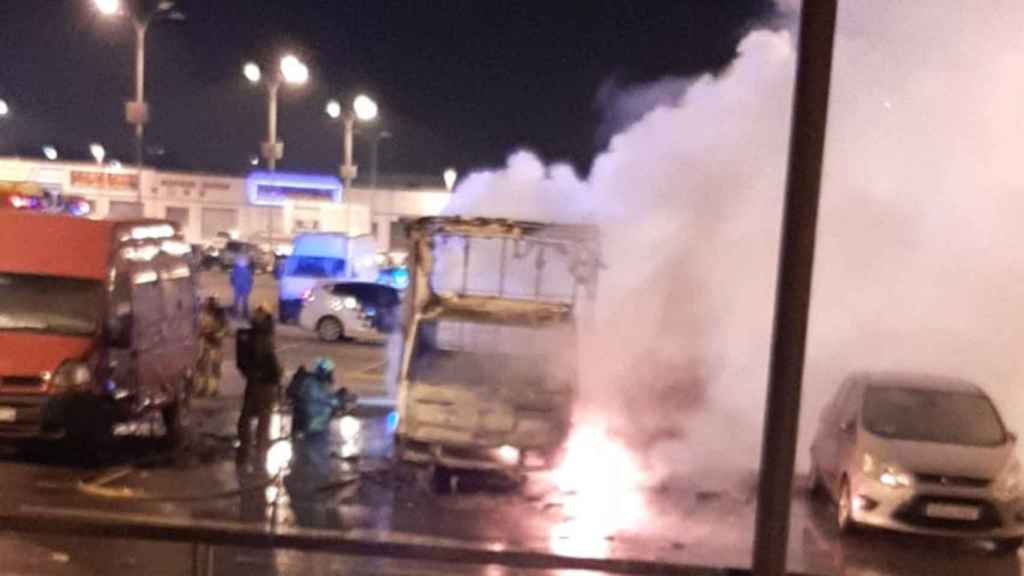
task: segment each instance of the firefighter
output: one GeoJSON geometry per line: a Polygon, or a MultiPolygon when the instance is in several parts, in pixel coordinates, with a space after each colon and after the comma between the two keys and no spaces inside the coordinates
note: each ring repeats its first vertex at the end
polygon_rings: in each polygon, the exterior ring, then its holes
{"type": "Polygon", "coordinates": [[[210,297],[206,301],[200,313],[199,322],[199,354],[197,364],[197,388],[196,392],[198,396],[215,396],[219,394],[219,388],[223,355],[223,341],[227,333],[228,325],[224,309],[220,306],[215,297],[210,297]]]}
{"type": "Polygon", "coordinates": [[[336,392],[333,388],[334,383],[335,363],[329,359],[321,358],[316,361],[313,371],[300,373],[289,386],[288,395],[293,405],[293,432],[299,433],[308,438],[321,435],[327,430],[330,420],[335,412],[344,408],[347,400],[347,391],[343,388],[336,392]]]}
{"type": "Polygon", "coordinates": [[[256,434],[256,448],[260,454],[265,454],[269,446],[271,417],[278,398],[282,370],[275,352],[273,335],[274,329],[274,322],[270,313],[261,306],[254,313],[245,343],[240,345],[248,350],[239,350],[240,360],[244,355],[244,362],[238,362],[246,380],[242,410],[238,422],[238,432],[239,444],[238,459],[240,463],[247,462],[253,445],[251,421],[257,419],[256,434]]]}

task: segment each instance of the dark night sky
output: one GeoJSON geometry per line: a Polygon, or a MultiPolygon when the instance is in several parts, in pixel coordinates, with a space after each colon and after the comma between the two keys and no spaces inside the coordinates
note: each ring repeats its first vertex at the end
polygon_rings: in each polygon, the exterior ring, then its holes
{"type": "MultiPolygon", "coordinates": [[[[602,116],[595,95],[608,81],[627,86],[671,75],[688,75],[720,67],[730,59],[741,33],[772,15],[771,0],[507,0],[178,0],[189,18],[184,23],[162,22],[152,27],[147,44],[147,98],[153,109],[146,141],[167,151],[152,162],[172,167],[222,172],[241,172],[265,135],[265,95],[242,78],[241,65],[250,58],[266,62],[287,50],[299,54],[310,65],[312,82],[304,88],[282,91],[279,137],[287,143],[281,169],[334,172],[340,157],[340,128],[322,113],[326,98],[366,91],[378,101],[382,113],[378,125],[395,135],[381,144],[381,171],[439,173],[447,164],[463,169],[499,165],[514,147],[529,146],[550,160],[570,160],[584,171],[601,145],[597,135],[602,116]]],[[[85,157],[90,140],[105,143],[110,157],[132,160],[132,133],[123,120],[123,104],[134,87],[134,35],[128,22],[100,18],[92,8],[92,0],[0,0],[0,96],[12,106],[12,114],[0,124],[0,154],[37,155],[43,143],[57,144],[64,158],[85,157]]],[[[357,161],[366,168],[367,140],[356,136],[357,161]]]]}

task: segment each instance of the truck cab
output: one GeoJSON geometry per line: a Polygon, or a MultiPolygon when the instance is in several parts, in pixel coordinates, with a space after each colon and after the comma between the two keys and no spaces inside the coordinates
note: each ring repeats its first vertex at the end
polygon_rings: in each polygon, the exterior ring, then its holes
{"type": "Polygon", "coordinates": [[[399,421],[396,440],[402,460],[432,465],[443,470],[475,469],[510,472],[550,464],[568,435],[577,384],[577,330],[595,296],[599,258],[598,234],[592,227],[487,219],[425,218],[409,226],[413,246],[403,318],[401,356],[397,377],[399,421]]]}
{"type": "Polygon", "coordinates": [[[181,435],[195,355],[197,320],[196,291],[189,259],[191,247],[182,241],[180,231],[171,222],[152,220],[113,222],[19,212],[0,212],[0,439],[53,439],[66,437],[89,444],[110,440],[116,423],[136,418],[150,410],[160,410],[172,439],[181,435]]]}

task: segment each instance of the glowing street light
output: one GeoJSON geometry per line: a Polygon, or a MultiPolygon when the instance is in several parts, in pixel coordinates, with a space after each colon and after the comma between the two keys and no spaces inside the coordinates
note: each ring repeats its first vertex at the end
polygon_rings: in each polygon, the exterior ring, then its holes
{"type": "Polygon", "coordinates": [[[340,103],[336,100],[333,99],[328,101],[326,105],[325,110],[328,116],[333,119],[338,119],[341,115],[342,109],[340,103]]]}
{"type": "Polygon", "coordinates": [[[5,100],[0,99],[0,118],[7,116],[10,112],[9,106],[5,100]]]}
{"type": "Polygon", "coordinates": [[[47,145],[48,146],[43,146],[42,150],[44,155],[47,159],[52,161],[58,159],[58,153],[57,149],[53,146],[47,145]]]}
{"type": "Polygon", "coordinates": [[[326,114],[332,119],[342,118],[344,131],[343,150],[343,161],[339,171],[346,188],[350,187],[358,172],[358,167],[352,164],[353,140],[354,124],[356,120],[367,122],[373,121],[378,115],[378,107],[375,101],[365,94],[359,94],[353,100],[351,109],[346,109],[335,99],[329,100],[325,107],[326,114]]]}
{"type": "Polygon", "coordinates": [[[119,0],[94,0],[95,6],[100,13],[110,16],[117,14],[120,10],[120,4],[119,0]]]}
{"type": "Polygon", "coordinates": [[[281,58],[277,73],[265,78],[259,65],[254,62],[247,62],[243,67],[243,75],[252,84],[258,84],[262,81],[268,92],[268,104],[267,141],[261,144],[261,156],[266,159],[268,170],[274,171],[276,167],[276,161],[283,156],[283,143],[277,141],[277,93],[281,84],[301,85],[307,83],[310,75],[308,67],[294,55],[288,54],[281,58]]]}
{"type": "Polygon", "coordinates": [[[298,58],[293,55],[287,55],[281,59],[280,66],[281,76],[286,83],[300,85],[304,84],[308,81],[309,75],[309,71],[307,66],[301,62],[298,58]]]}
{"type": "Polygon", "coordinates": [[[375,101],[364,94],[357,95],[353,102],[353,109],[358,119],[362,121],[371,121],[377,118],[378,111],[378,107],[375,101]]]}
{"type": "Polygon", "coordinates": [[[243,73],[245,77],[251,84],[258,84],[262,76],[260,67],[255,62],[247,62],[243,68],[243,73]]]}
{"type": "Polygon", "coordinates": [[[90,153],[98,164],[102,164],[106,154],[105,148],[101,144],[97,143],[91,143],[89,146],[90,153]]]}
{"type": "Polygon", "coordinates": [[[452,191],[458,175],[455,168],[450,167],[443,171],[443,177],[446,188],[449,192],[452,191]]]}

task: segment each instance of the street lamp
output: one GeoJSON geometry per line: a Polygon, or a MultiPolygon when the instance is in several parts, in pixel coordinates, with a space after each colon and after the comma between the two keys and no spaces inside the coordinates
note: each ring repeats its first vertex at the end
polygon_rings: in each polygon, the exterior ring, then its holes
{"type": "Polygon", "coordinates": [[[443,173],[443,177],[446,188],[449,192],[452,191],[458,175],[456,169],[452,167],[446,168],[443,173]]]}
{"type": "Polygon", "coordinates": [[[378,107],[375,101],[374,101],[366,95],[360,94],[353,100],[353,109],[358,119],[362,121],[371,121],[377,118],[378,111],[378,107]]]}
{"type": "MultiPolygon", "coordinates": [[[[144,125],[149,121],[149,110],[144,95],[145,37],[148,28],[151,23],[161,20],[184,20],[184,15],[176,6],[177,0],[160,0],[154,9],[134,11],[127,15],[131,18],[136,34],[136,74],[135,99],[125,104],[125,116],[128,124],[135,126],[136,143],[135,158],[137,167],[141,170],[144,162],[144,125]]],[[[93,0],[96,9],[105,16],[114,16],[124,14],[120,0],[93,0]]],[[[141,207],[142,199],[141,175],[139,176],[138,201],[141,207]]]]}
{"type": "Polygon", "coordinates": [[[0,99],[0,118],[6,117],[10,112],[9,106],[5,100],[0,99]]]}
{"type": "Polygon", "coordinates": [[[57,149],[53,146],[47,145],[48,146],[43,146],[42,150],[44,155],[47,159],[52,161],[58,159],[58,153],[57,149]]]}
{"type": "Polygon", "coordinates": [[[357,119],[364,122],[374,121],[378,114],[378,107],[375,101],[363,93],[354,98],[351,108],[345,109],[336,99],[329,100],[324,110],[330,118],[335,119],[342,118],[344,131],[343,146],[343,162],[340,168],[340,174],[347,190],[358,173],[358,167],[352,164],[352,157],[354,124],[357,119]]]}
{"type": "Polygon", "coordinates": [[[105,148],[101,144],[97,143],[91,143],[89,146],[90,153],[98,164],[102,164],[106,154],[105,148]]]}
{"type": "MultiPolygon", "coordinates": [[[[136,75],[135,100],[127,103],[125,109],[125,115],[128,123],[135,126],[136,138],[136,164],[141,168],[143,160],[144,125],[149,121],[149,110],[144,95],[145,38],[148,27],[152,22],[163,20],[181,20],[185,17],[176,7],[176,0],[161,0],[153,10],[128,13],[136,33],[136,75]]],[[[94,0],[95,8],[106,17],[126,14],[119,0],[94,0]]]]}
{"type": "Polygon", "coordinates": [[[243,74],[249,82],[254,84],[259,82],[261,78],[261,71],[258,65],[253,62],[248,62],[243,67],[243,74]]]}
{"type": "MultiPolygon", "coordinates": [[[[273,74],[264,82],[268,92],[267,141],[261,144],[261,154],[266,161],[268,170],[272,171],[276,170],[276,161],[283,156],[283,143],[277,141],[277,93],[281,84],[302,85],[308,82],[309,76],[309,68],[295,56],[290,54],[283,57],[280,61],[277,73],[273,74]]],[[[255,85],[260,83],[264,78],[260,66],[254,62],[247,62],[243,67],[243,74],[250,83],[255,85]]]]}

